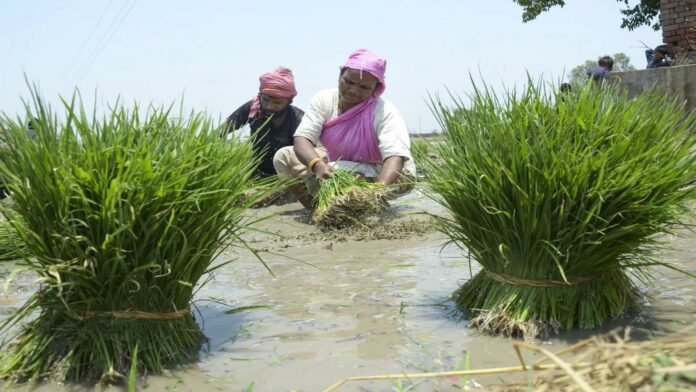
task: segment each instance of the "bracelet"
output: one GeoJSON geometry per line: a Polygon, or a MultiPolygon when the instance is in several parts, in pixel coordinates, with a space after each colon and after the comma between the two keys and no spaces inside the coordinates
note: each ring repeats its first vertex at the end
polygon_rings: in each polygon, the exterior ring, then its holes
{"type": "Polygon", "coordinates": [[[318,157],[311,159],[307,166],[310,171],[313,171],[314,166],[320,161],[324,159],[320,157],[318,157]]]}

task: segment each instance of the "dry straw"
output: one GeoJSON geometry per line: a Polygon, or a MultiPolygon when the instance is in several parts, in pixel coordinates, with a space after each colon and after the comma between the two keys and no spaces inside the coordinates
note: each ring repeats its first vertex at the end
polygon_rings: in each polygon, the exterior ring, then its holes
{"type": "Polygon", "coordinates": [[[325,389],[324,392],[332,392],[348,382],[449,377],[467,377],[500,374],[527,373],[527,378],[515,383],[487,386],[486,391],[550,391],[584,392],[637,391],[641,392],[658,391],[669,391],[684,392],[696,389],[696,336],[692,327],[686,330],[653,340],[633,342],[629,341],[630,329],[626,329],[622,335],[615,331],[608,334],[587,339],[554,353],[539,346],[527,343],[514,343],[513,347],[520,361],[520,366],[470,370],[423,373],[410,373],[352,377],[346,378],[325,389]],[[541,359],[532,364],[528,364],[523,355],[525,350],[533,351],[542,355],[541,359]]]}

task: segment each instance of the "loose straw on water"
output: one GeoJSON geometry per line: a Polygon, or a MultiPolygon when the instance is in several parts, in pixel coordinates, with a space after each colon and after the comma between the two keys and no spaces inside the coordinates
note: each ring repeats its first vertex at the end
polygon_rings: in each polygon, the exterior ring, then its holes
{"type": "MultiPolygon", "coordinates": [[[[541,371],[562,369],[562,367],[555,365],[536,365],[531,367],[519,366],[495,368],[475,370],[452,371],[421,373],[408,373],[384,375],[349,377],[342,380],[323,390],[323,392],[331,392],[336,390],[343,385],[351,381],[379,381],[405,379],[434,378],[460,376],[481,376],[497,374],[524,372],[532,370],[541,371]]],[[[591,364],[584,364],[585,368],[591,364]]],[[[593,391],[592,388],[587,391],[593,391]]]]}
{"type": "MultiPolygon", "coordinates": [[[[396,374],[348,377],[325,389],[324,392],[334,391],[347,382],[448,377],[457,376],[483,376],[495,374],[508,374],[532,371],[537,372],[533,389],[546,391],[567,390],[585,392],[611,390],[633,390],[643,387],[654,390],[662,386],[674,388],[668,390],[693,390],[696,384],[688,373],[696,370],[696,337],[693,327],[689,329],[663,338],[641,342],[629,342],[630,327],[626,329],[623,338],[615,331],[603,336],[592,337],[553,353],[536,345],[521,342],[512,344],[522,365],[518,366],[472,370],[396,374]],[[523,349],[541,353],[543,357],[531,365],[527,365],[522,354],[523,349]],[[565,360],[560,357],[575,352],[575,357],[565,360]],[[550,360],[554,364],[543,364],[550,360]]],[[[529,390],[529,380],[519,383],[488,386],[494,390],[529,390]]]]}

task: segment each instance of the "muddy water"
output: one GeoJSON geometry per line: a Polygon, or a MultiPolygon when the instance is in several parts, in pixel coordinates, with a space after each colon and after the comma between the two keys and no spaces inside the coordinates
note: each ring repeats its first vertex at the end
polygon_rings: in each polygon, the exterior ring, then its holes
{"type": "MultiPolygon", "coordinates": [[[[275,276],[271,274],[245,250],[234,248],[222,255],[220,260],[235,259],[232,263],[218,271],[196,296],[201,325],[209,340],[196,363],[174,370],[163,376],[150,376],[139,385],[140,390],[219,391],[319,391],[349,376],[511,366],[518,364],[510,339],[485,336],[466,328],[466,321],[459,318],[448,299],[451,292],[479,269],[476,265],[470,267],[462,251],[453,246],[443,247],[445,239],[441,234],[416,228],[426,216],[416,214],[423,209],[436,213],[439,209],[417,192],[394,203],[402,218],[389,224],[393,235],[363,233],[340,236],[320,232],[312,226],[297,203],[255,211],[260,214],[273,213],[273,217],[261,224],[265,231],[278,234],[250,233],[245,237],[252,245],[267,251],[262,255],[275,276]],[[402,239],[355,240],[367,237],[390,238],[396,236],[402,239]],[[241,307],[257,307],[236,312],[241,307]]],[[[650,297],[643,312],[629,319],[612,323],[598,332],[603,332],[622,325],[630,325],[639,330],[660,333],[696,323],[696,285],[693,279],[668,270],[659,270],[655,287],[645,289],[650,297]]],[[[696,273],[696,256],[692,250],[696,234],[686,232],[682,238],[669,238],[676,250],[667,252],[663,257],[688,270],[696,273]]],[[[499,379],[496,375],[468,380],[462,379],[442,379],[417,382],[414,390],[458,390],[465,385],[496,383],[499,379]]],[[[0,313],[18,305],[32,291],[33,281],[25,275],[12,284],[9,296],[0,296],[0,313]]],[[[397,385],[386,381],[346,383],[339,391],[394,391],[397,385]]],[[[554,351],[588,336],[588,332],[572,332],[539,343],[554,351]]],[[[36,391],[82,391],[90,388],[52,384],[40,386],[36,391]]],[[[118,390],[101,386],[98,390],[118,390]]]]}

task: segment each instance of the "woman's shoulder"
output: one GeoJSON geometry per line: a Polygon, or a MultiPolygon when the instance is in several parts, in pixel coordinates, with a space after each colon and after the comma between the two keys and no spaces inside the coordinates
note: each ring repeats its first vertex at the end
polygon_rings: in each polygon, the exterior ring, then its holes
{"type": "Polygon", "coordinates": [[[325,117],[332,117],[337,110],[338,104],[338,89],[327,89],[320,91],[313,96],[310,102],[310,110],[312,110],[322,114],[325,117]]]}
{"type": "Polygon", "coordinates": [[[377,97],[377,103],[375,109],[377,111],[382,112],[386,114],[398,114],[399,112],[397,108],[392,102],[381,97],[377,97]]]}
{"type": "Polygon", "coordinates": [[[313,101],[326,102],[331,102],[336,98],[338,97],[338,89],[336,88],[333,88],[329,89],[321,90],[314,95],[312,99],[313,101]]]}

